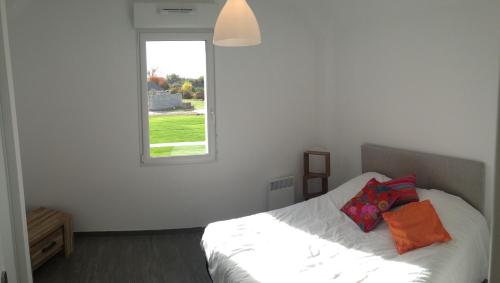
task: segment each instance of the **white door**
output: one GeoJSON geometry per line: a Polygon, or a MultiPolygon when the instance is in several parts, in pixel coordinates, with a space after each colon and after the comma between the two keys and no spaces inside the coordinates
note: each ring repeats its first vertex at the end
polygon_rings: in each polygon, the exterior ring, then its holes
{"type": "MultiPolygon", "coordinates": [[[[5,266],[3,258],[4,257],[2,248],[0,245],[0,272],[2,273],[1,276],[6,276],[5,266]]],[[[2,239],[0,235],[0,242],[2,242],[2,239]]]]}
{"type": "MultiPolygon", "coordinates": [[[[1,271],[0,280],[5,280],[6,276],[9,280],[9,282],[17,282],[16,269],[16,262],[14,250],[13,231],[12,227],[11,208],[9,192],[7,185],[7,178],[4,155],[3,128],[4,128],[1,117],[0,120],[0,273],[1,271]]],[[[2,48],[0,55],[0,97],[4,95],[4,92],[9,90],[5,86],[7,82],[6,75],[6,65],[4,45],[4,7],[5,9],[4,3],[0,3],[0,48],[2,48]]],[[[0,117],[2,116],[0,112],[0,117]]]]}
{"type": "MultiPolygon", "coordinates": [[[[0,245],[0,271],[1,275],[0,280],[6,281],[7,275],[7,273],[4,261],[4,256],[3,252],[2,245],[0,245]]],[[[3,242],[3,239],[0,234],[0,242],[3,242]]]]}
{"type": "MultiPolygon", "coordinates": [[[[6,277],[7,279],[7,274],[3,258],[3,251],[1,247],[0,248],[0,268],[1,276],[0,279],[1,280],[5,281],[5,279],[6,277]],[[4,277],[5,278],[1,278],[2,277],[4,277]]],[[[2,241],[1,237],[0,240],[1,241],[2,241]]]]}
{"type": "Polygon", "coordinates": [[[17,282],[16,261],[14,249],[15,245],[13,235],[10,198],[7,183],[7,179],[4,155],[3,137],[2,132],[3,124],[0,119],[0,269],[1,275],[0,279],[1,283],[4,283],[5,277],[9,278],[8,282],[17,282]]]}
{"type": "Polygon", "coordinates": [[[0,273],[0,283],[6,282],[8,277],[8,283],[31,283],[32,281],[27,237],[26,218],[19,146],[13,82],[7,26],[7,14],[5,0],[0,0],[0,273]],[[7,277],[3,276],[5,270],[7,277]]]}

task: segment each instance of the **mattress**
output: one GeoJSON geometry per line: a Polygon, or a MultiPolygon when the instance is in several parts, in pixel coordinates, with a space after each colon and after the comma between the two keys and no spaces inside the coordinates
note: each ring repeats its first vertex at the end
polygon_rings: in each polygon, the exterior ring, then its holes
{"type": "Polygon", "coordinates": [[[453,240],[443,244],[437,244],[399,255],[396,250],[386,223],[379,224],[376,229],[369,233],[362,232],[357,225],[339,210],[344,203],[355,195],[370,178],[374,177],[383,182],[390,179],[378,173],[366,173],[351,180],[325,195],[281,209],[230,220],[212,223],[206,227],[201,243],[206,256],[209,272],[214,282],[394,282],[448,282],[463,283],[480,282],[487,277],[489,233],[485,219],[478,211],[461,199],[439,190],[417,190],[421,200],[430,199],[453,240]]]}

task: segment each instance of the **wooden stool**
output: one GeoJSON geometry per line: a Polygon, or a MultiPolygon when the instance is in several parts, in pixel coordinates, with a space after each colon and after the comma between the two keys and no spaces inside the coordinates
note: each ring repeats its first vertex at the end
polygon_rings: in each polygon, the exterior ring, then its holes
{"type": "Polygon", "coordinates": [[[74,246],[73,245],[74,241],[72,216],[69,214],[54,210],[42,207],[30,211],[27,216],[27,221],[32,272],[35,270],[48,260],[60,252],[64,251],[65,256],[68,257],[73,253],[74,246]]]}

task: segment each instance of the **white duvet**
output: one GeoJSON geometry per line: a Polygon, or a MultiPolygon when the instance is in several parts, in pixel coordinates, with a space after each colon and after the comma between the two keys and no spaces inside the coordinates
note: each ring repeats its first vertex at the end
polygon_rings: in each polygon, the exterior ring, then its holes
{"type": "Polygon", "coordinates": [[[406,253],[402,255],[398,255],[386,224],[381,222],[373,232],[363,233],[357,225],[339,210],[345,202],[354,196],[370,178],[375,177],[380,181],[389,180],[385,176],[375,173],[366,173],[355,178],[327,194],[286,208],[241,218],[213,223],[207,226],[201,242],[206,255],[210,274],[214,282],[312,282],[374,282],[378,283],[393,282],[431,282],[478,283],[487,277],[489,232],[484,217],[462,199],[437,190],[418,190],[420,200],[430,199],[453,240],[444,244],[437,244],[406,253]]]}

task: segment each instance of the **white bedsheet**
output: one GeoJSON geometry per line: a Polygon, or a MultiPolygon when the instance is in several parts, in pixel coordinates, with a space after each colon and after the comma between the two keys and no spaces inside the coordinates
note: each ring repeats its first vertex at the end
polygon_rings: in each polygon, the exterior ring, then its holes
{"type": "Polygon", "coordinates": [[[355,178],[323,196],[282,209],[241,218],[213,223],[207,226],[201,242],[206,255],[210,273],[214,282],[313,282],[374,282],[378,283],[395,282],[431,282],[478,283],[487,277],[489,233],[485,218],[462,199],[437,190],[417,190],[421,200],[430,199],[453,240],[444,244],[437,244],[406,253],[402,255],[398,255],[386,224],[382,223],[372,232],[364,233],[345,215],[339,209],[346,201],[354,196],[370,178],[375,177],[380,181],[389,180],[385,176],[375,173],[367,173],[355,178]]]}

